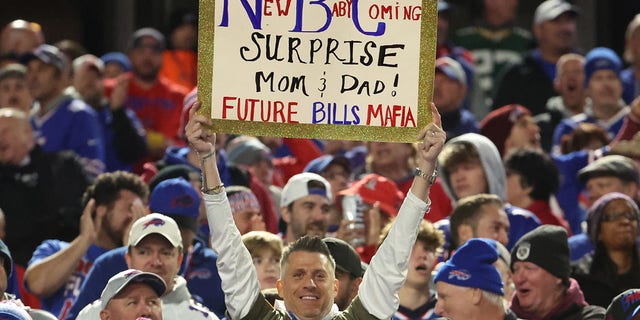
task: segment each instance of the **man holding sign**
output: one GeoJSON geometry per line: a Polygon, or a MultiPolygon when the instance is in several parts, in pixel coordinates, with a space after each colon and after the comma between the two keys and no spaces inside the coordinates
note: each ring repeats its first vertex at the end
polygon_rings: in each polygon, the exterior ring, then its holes
{"type": "Polygon", "coordinates": [[[435,106],[431,104],[432,123],[428,124],[419,134],[418,157],[418,166],[413,184],[386,239],[379,248],[364,276],[359,294],[345,312],[340,312],[333,303],[340,284],[335,277],[335,262],[325,244],[318,237],[304,237],[292,243],[283,255],[281,262],[281,277],[277,282],[278,293],[284,299],[284,306],[273,308],[260,292],[260,285],[249,253],[242,244],[241,236],[235,226],[228,201],[217,168],[214,145],[216,136],[210,129],[212,121],[207,116],[196,114],[199,104],[190,111],[190,120],[186,127],[186,132],[190,145],[198,154],[202,161],[203,186],[202,190],[211,232],[212,246],[219,254],[219,270],[225,295],[229,319],[355,319],[390,318],[398,307],[397,292],[405,280],[409,257],[416,239],[419,225],[430,206],[429,190],[436,177],[436,160],[444,144],[446,135],[441,126],[440,116],[435,106]]]}

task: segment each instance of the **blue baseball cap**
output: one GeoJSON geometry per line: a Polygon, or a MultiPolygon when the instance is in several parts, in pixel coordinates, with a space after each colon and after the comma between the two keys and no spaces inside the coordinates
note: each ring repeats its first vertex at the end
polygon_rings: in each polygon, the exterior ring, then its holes
{"type": "Polygon", "coordinates": [[[20,58],[20,63],[27,65],[31,60],[37,59],[48,65],[53,66],[63,73],[66,69],[68,64],[67,59],[63,52],[56,47],[51,45],[46,44],[42,44],[33,51],[25,54],[20,58]]]}
{"type": "Polygon", "coordinates": [[[100,57],[105,66],[111,63],[116,63],[118,64],[127,72],[131,70],[131,63],[128,57],[124,54],[120,52],[110,52],[100,57]]]}
{"type": "Polygon", "coordinates": [[[341,166],[349,173],[351,172],[350,162],[346,157],[339,155],[336,156],[332,155],[323,155],[309,162],[305,168],[304,168],[303,172],[309,172],[313,173],[320,174],[325,170],[332,164],[337,164],[341,166]]]}
{"type": "Polygon", "coordinates": [[[163,180],[156,186],[150,196],[149,207],[152,212],[156,212],[171,216],[184,216],[196,218],[199,216],[200,198],[194,187],[182,177],[163,180]]]}

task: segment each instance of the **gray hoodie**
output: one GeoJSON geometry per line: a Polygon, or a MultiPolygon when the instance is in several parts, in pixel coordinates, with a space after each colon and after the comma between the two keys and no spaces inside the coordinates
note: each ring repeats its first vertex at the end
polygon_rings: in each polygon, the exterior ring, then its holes
{"type": "MultiPolygon", "coordinates": [[[[447,145],[463,142],[467,142],[473,145],[478,152],[482,164],[489,189],[487,193],[495,194],[503,200],[506,200],[506,175],[499,152],[493,142],[486,137],[482,135],[474,133],[467,133],[448,141],[447,145]]],[[[449,174],[441,168],[439,168],[443,188],[453,202],[459,200],[454,194],[451,184],[449,174]]]]}
{"type": "MultiPolygon", "coordinates": [[[[467,133],[449,141],[446,145],[463,142],[467,142],[472,144],[478,152],[482,164],[489,189],[488,193],[499,196],[505,203],[505,211],[509,220],[510,224],[508,249],[510,250],[520,237],[540,225],[540,221],[532,212],[506,203],[506,175],[502,160],[496,146],[486,137],[482,135],[474,133],[467,133]]],[[[458,199],[454,194],[451,185],[450,177],[446,171],[439,167],[439,172],[441,172],[441,181],[443,188],[454,204],[458,199]]]]}

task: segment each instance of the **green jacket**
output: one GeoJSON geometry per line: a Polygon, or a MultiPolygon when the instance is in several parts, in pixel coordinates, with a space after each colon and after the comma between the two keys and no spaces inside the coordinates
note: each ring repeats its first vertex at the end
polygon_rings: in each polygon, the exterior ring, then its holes
{"type": "MultiPolygon", "coordinates": [[[[262,294],[261,294],[254,304],[249,313],[242,320],[292,320],[291,316],[285,311],[274,307],[266,300],[262,294]]],[[[372,315],[369,314],[361,303],[358,297],[356,297],[348,308],[330,318],[332,320],[353,320],[378,319],[372,315]]],[[[227,315],[229,319],[231,318],[227,315]]]]}

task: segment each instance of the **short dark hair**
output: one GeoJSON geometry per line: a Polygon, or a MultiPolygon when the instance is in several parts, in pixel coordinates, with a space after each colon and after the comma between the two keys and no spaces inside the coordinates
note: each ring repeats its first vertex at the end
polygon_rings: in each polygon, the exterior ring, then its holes
{"type": "Polygon", "coordinates": [[[307,187],[309,190],[316,189],[328,192],[328,191],[324,183],[318,180],[309,180],[307,183],[307,187]]]}
{"type": "Polygon", "coordinates": [[[482,213],[484,213],[481,209],[483,205],[492,204],[502,208],[504,205],[503,201],[496,195],[492,194],[478,194],[462,198],[457,201],[455,208],[450,217],[450,227],[451,245],[453,249],[460,245],[460,240],[457,231],[460,225],[470,225],[474,231],[477,227],[477,223],[480,218],[482,213]]]}
{"type": "Polygon", "coordinates": [[[147,186],[141,178],[135,174],[123,171],[116,171],[114,172],[104,173],[98,176],[93,184],[86,189],[82,201],[84,207],[91,198],[95,199],[95,206],[104,205],[111,209],[112,207],[119,196],[119,191],[124,190],[130,191],[140,197],[146,203],[149,191],[147,186]]]}
{"type": "Polygon", "coordinates": [[[508,154],[504,163],[507,175],[513,172],[517,173],[521,176],[520,183],[522,187],[533,187],[529,196],[535,200],[541,200],[548,201],[550,196],[558,190],[559,186],[559,171],[553,160],[547,155],[541,151],[530,149],[517,149],[508,154]]]}
{"type": "Polygon", "coordinates": [[[563,136],[561,140],[561,153],[566,154],[575,151],[579,151],[585,148],[593,141],[598,141],[603,145],[607,145],[611,139],[607,136],[607,132],[599,126],[593,123],[580,123],[572,132],[563,136]]]}
{"type": "Polygon", "coordinates": [[[310,236],[306,235],[288,245],[283,252],[281,260],[281,273],[285,272],[289,257],[292,252],[302,251],[314,253],[319,253],[326,256],[330,263],[332,272],[335,272],[336,263],[331,254],[330,250],[320,237],[316,236],[310,236]]]}
{"type": "Polygon", "coordinates": [[[438,161],[440,165],[446,172],[454,166],[475,161],[481,161],[479,152],[473,144],[467,141],[460,141],[458,142],[446,144],[438,158],[438,161]]]}

